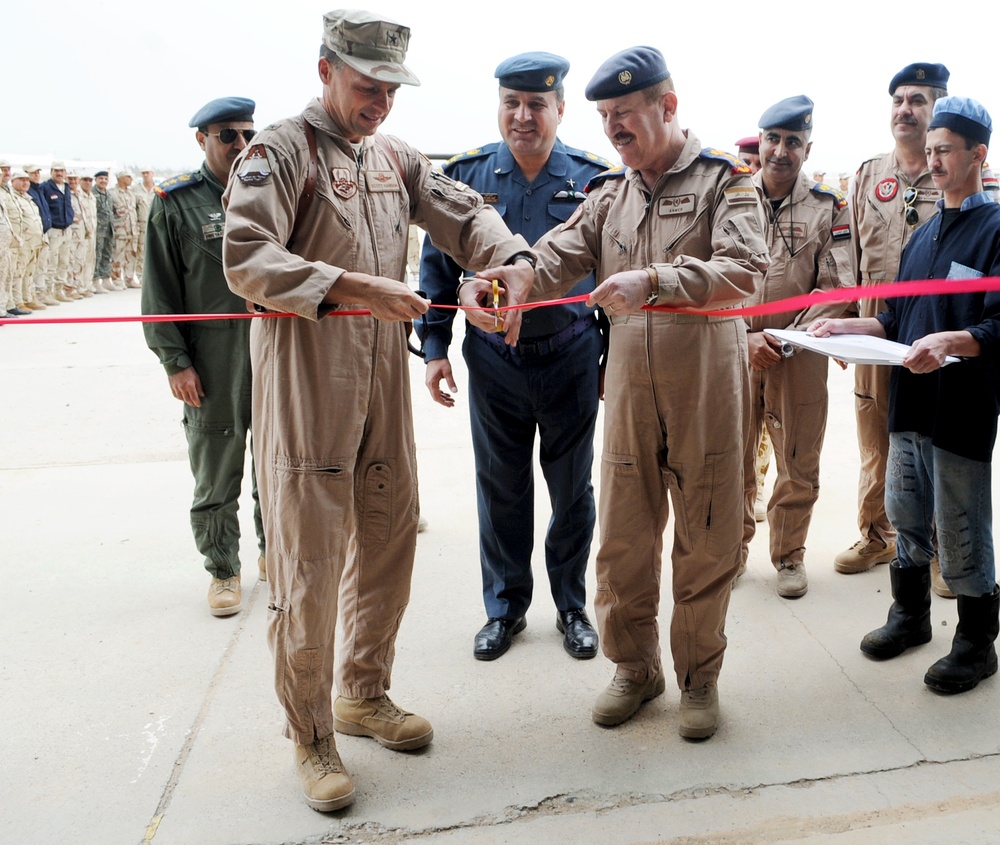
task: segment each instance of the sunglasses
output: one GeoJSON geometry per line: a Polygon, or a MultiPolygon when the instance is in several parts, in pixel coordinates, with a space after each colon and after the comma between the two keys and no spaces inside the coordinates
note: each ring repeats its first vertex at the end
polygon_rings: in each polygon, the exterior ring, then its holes
{"type": "Polygon", "coordinates": [[[218,137],[221,143],[228,145],[233,144],[241,134],[246,143],[250,143],[255,136],[255,130],[249,129],[238,130],[233,128],[225,128],[216,133],[207,133],[205,134],[218,137]]]}
{"type": "Polygon", "coordinates": [[[904,207],[904,214],[905,222],[911,227],[915,227],[919,220],[918,212],[914,205],[917,198],[917,190],[912,187],[906,189],[903,195],[904,207]]]}

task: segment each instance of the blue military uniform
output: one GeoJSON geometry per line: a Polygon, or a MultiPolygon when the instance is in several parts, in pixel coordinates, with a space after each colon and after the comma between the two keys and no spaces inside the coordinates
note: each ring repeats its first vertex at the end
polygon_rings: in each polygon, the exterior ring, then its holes
{"type": "MultiPolygon", "coordinates": [[[[524,314],[518,346],[509,348],[500,334],[488,334],[468,324],[463,349],[469,372],[469,402],[477,476],[477,491],[484,604],[489,618],[517,620],[524,616],[532,598],[533,502],[533,447],[536,427],[540,438],[540,461],[551,498],[552,514],[545,542],[545,555],[553,599],[559,612],[585,607],[585,574],[596,517],[591,475],[599,385],[599,361],[606,346],[596,313],[582,303],[531,310],[524,314]]],[[[610,162],[557,140],[547,162],[529,185],[506,143],[494,143],[452,158],[443,168],[450,177],[471,186],[496,208],[512,232],[522,234],[529,243],[568,220],[585,197],[584,189],[590,179],[610,167],[610,162]]],[[[457,304],[456,289],[464,270],[426,239],[422,255],[420,284],[434,304],[457,304]]],[[[428,361],[446,357],[451,340],[454,311],[432,308],[420,332],[428,361]]],[[[533,66],[521,61],[521,75],[513,80],[497,73],[502,85],[520,90],[545,90],[529,87],[533,66]]],[[[592,275],[573,288],[572,295],[591,292],[596,284],[592,275]]]]}

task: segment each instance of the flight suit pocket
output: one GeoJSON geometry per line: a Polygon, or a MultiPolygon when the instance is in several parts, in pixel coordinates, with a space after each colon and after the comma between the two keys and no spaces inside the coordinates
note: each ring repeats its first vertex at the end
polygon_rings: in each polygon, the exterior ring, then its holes
{"type": "Polygon", "coordinates": [[[386,462],[372,464],[365,473],[363,506],[358,516],[358,531],[360,540],[363,545],[384,545],[389,541],[392,525],[392,505],[393,481],[391,469],[386,462]]]}
{"type": "Polygon", "coordinates": [[[821,399],[815,401],[798,405],[795,409],[793,441],[788,446],[789,457],[798,465],[800,476],[813,480],[814,488],[818,490],[820,455],[826,425],[827,409],[827,402],[821,399]]]}
{"type": "Polygon", "coordinates": [[[342,464],[277,457],[274,464],[273,520],[279,552],[291,558],[306,561],[335,558],[343,547],[347,504],[352,496],[351,476],[342,464]]]}
{"type": "Polygon", "coordinates": [[[605,451],[602,456],[602,467],[601,484],[602,488],[600,529],[602,542],[612,538],[633,537],[640,526],[639,507],[636,498],[639,494],[639,473],[637,457],[631,454],[613,453],[605,451]]]}
{"type": "Polygon", "coordinates": [[[678,533],[684,540],[684,545],[691,549],[704,548],[709,555],[722,555],[731,553],[739,544],[742,531],[743,506],[742,497],[742,468],[739,450],[734,449],[726,452],[706,455],[702,464],[689,475],[684,466],[677,466],[676,473],[664,469],[664,474],[669,488],[674,492],[675,524],[678,533]]]}

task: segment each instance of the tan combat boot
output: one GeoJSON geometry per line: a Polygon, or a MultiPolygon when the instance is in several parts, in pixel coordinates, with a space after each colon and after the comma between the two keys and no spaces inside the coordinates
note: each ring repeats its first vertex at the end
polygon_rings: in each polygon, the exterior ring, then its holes
{"type": "Polygon", "coordinates": [[[355,795],[354,785],[343,765],[336,748],[334,735],[331,734],[308,745],[295,745],[296,770],[299,777],[306,802],[312,809],[322,812],[328,812],[344,808],[353,802],[355,795]]]}
{"type": "Polygon", "coordinates": [[[665,690],[665,679],[662,669],[656,675],[641,682],[632,680],[616,673],[610,684],[598,697],[592,709],[592,719],[595,723],[607,726],[615,726],[623,723],[632,717],[644,703],[662,694],[665,690]]]}
{"type": "Polygon", "coordinates": [[[679,713],[679,734],[683,737],[689,739],[706,739],[714,735],[718,727],[719,717],[718,691],[716,686],[712,685],[698,689],[682,691],[679,713]]]}
{"type": "Polygon", "coordinates": [[[226,579],[213,578],[208,593],[208,605],[212,616],[228,616],[239,612],[242,604],[241,585],[239,576],[234,576],[226,579]]]}
{"type": "Polygon", "coordinates": [[[412,750],[426,746],[433,740],[433,729],[427,720],[401,709],[392,702],[386,694],[369,699],[353,699],[337,696],[334,704],[335,730],[343,734],[373,738],[386,748],[399,751],[412,750]]]}

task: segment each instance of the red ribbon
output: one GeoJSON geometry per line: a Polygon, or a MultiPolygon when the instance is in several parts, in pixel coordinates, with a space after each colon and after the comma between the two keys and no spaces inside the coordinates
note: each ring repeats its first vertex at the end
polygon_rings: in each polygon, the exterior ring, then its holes
{"type": "MultiPolygon", "coordinates": [[[[981,277],[976,279],[903,281],[842,288],[826,291],[817,291],[772,302],[733,308],[703,310],[668,306],[646,305],[643,310],[668,313],[685,313],[724,317],[768,315],[782,313],[796,312],[822,304],[856,302],[862,299],[878,299],[933,295],[983,292],[1000,290],[1000,277],[981,277]]],[[[124,316],[58,318],[40,317],[0,319],[0,325],[159,322],[181,322],[232,319],[295,317],[294,314],[274,312],[240,312],[224,314],[134,315],[124,316]]],[[[588,293],[577,296],[518,305],[501,306],[497,312],[552,306],[587,301],[588,293]]],[[[367,310],[333,310],[325,316],[368,316],[371,312],[367,310]]],[[[433,308],[456,310],[473,310],[464,305],[434,305],[433,308]]]]}

